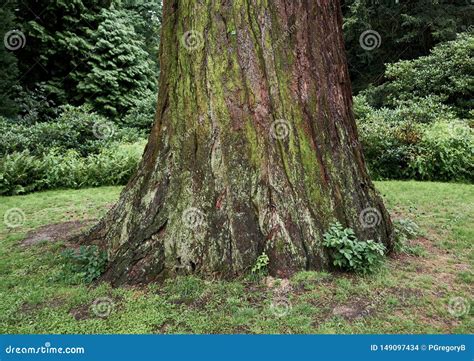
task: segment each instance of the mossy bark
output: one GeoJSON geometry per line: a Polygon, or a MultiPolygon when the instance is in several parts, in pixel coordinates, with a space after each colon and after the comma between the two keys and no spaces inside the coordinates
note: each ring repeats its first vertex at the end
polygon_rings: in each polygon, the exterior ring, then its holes
{"type": "Polygon", "coordinates": [[[270,274],[285,277],[298,270],[329,268],[328,256],[322,245],[323,234],[334,220],[354,229],[360,239],[373,239],[392,248],[392,227],[388,214],[367,173],[352,112],[351,90],[343,41],[339,1],[329,0],[165,0],[160,54],[161,72],[157,114],[139,169],[124,190],[117,204],[85,237],[86,241],[96,243],[108,249],[110,263],[103,278],[116,284],[149,282],[178,273],[194,273],[224,277],[241,274],[251,267],[263,251],[270,257],[270,274]],[[369,227],[361,221],[361,211],[372,208],[380,219],[369,227]]]}

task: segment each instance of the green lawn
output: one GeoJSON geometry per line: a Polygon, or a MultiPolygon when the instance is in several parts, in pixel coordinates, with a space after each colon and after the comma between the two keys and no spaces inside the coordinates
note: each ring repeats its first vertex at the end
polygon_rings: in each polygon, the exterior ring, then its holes
{"type": "Polygon", "coordinates": [[[474,218],[474,185],[388,181],[376,183],[394,217],[413,220],[421,227],[423,235],[410,243],[411,254],[400,253],[392,256],[378,274],[365,277],[347,274],[331,274],[319,272],[301,272],[288,281],[252,281],[245,279],[232,282],[203,280],[190,276],[140,288],[111,288],[108,284],[73,285],[62,276],[63,260],[60,253],[66,248],[64,242],[41,242],[27,246],[21,243],[28,231],[53,223],[99,218],[118,197],[121,188],[109,187],[93,189],[52,191],[16,197],[0,197],[0,217],[13,208],[19,208],[25,218],[21,227],[10,229],[0,222],[0,333],[470,333],[474,332],[473,310],[456,317],[449,310],[449,303],[461,300],[461,311],[465,311],[472,305],[474,218]],[[98,317],[92,306],[95,300],[102,298],[108,303],[108,317],[98,317]]]}

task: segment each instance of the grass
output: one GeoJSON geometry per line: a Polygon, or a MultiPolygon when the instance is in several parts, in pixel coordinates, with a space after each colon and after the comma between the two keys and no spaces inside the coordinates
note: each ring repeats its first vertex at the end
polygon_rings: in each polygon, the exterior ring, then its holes
{"type": "Polygon", "coordinates": [[[111,288],[108,284],[72,285],[63,275],[63,261],[61,254],[65,247],[63,242],[40,242],[29,247],[21,244],[28,231],[51,223],[99,218],[118,197],[120,187],[108,187],[92,189],[52,191],[13,197],[0,197],[0,217],[13,208],[21,209],[25,218],[21,227],[10,229],[0,222],[0,333],[472,333],[474,329],[472,311],[457,317],[448,312],[450,301],[468,308],[471,304],[473,276],[472,270],[474,229],[472,224],[474,197],[473,185],[389,181],[376,183],[393,217],[413,220],[421,227],[422,236],[406,245],[405,252],[393,255],[376,275],[368,276],[314,272],[300,272],[290,280],[271,280],[252,281],[245,278],[233,281],[211,281],[188,276],[144,287],[111,288]]]}

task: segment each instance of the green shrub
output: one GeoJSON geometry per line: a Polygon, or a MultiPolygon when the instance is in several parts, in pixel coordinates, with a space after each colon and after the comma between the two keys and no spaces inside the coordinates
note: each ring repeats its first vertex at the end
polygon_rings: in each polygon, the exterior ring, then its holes
{"type": "Polygon", "coordinates": [[[451,104],[457,109],[460,116],[466,116],[466,110],[472,109],[474,103],[472,99],[473,85],[472,78],[474,74],[474,36],[469,33],[459,35],[456,40],[439,44],[432,50],[431,54],[414,60],[400,61],[387,67],[386,75],[389,79],[388,90],[388,101],[395,102],[399,99],[404,100],[416,98],[421,98],[431,95],[435,95],[442,99],[445,104],[451,104]]]}
{"type": "Polygon", "coordinates": [[[99,277],[103,272],[107,264],[107,252],[101,251],[97,246],[93,245],[91,246],[82,246],[78,249],[80,250],[68,249],[62,252],[62,256],[64,264],[63,267],[63,274],[62,278],[69,282],[74,284],[82,282],[90,283],[99,277]]]}
{"type": "Polygon", "coordinates": [[[374,272],[382,263],[385,250],[385,246],[372,240],[362,241],[357,239],[352,229],[348,228],[344,229],[340,223],[336,222],[330,226],[329,230],[324,235],[323,245],[330,250],[330,255],[333,265],[342,269],[365,274],[374,272]]]}
{"type": "Polygon", "coordinates": [[[470,111],[474,105],[472,94],[474,90],[474,84],[472,80],[474,75],[474,36],[470,32],[461,34],[454,40],[441,43],[434,47],[429,55],[410,60],[403,60],[392,64],[388,64],[385,72],[386,82],[379,86],[369,88],[361,93],[366,94],[369,104],[378,108],[383,107],[396,108],[400,103],[407,102],[427,108],[422,103],[430,98],[435,99],[437,103],[447,106],[460,118],[473,119],[470,111]]]}
{"type": "Polygon", "coordinates": [[[404,179],[473,181],[472,161],[473,143],[473,134],[468,122],[456,119],[451,108],[440,103],[436,103],[435,98],[431,97],[420,103],[410,102],[400,103],[396,109],[383,108],[375,109],[369,105],[364,95],[355,97],[354,109],[358,125],[360,138],[366,160],[372,176],[378,179],[404,179]]]}
{"type": "Polygon", "coordinates": [[[2,135],[0,139],[0,156],[27,150],[32,154],[37,155],[48,154],[53,147],[62,151],[75,150],[81,155],[86,156],[93,153],[98,153],[104,148],[115,142],[135,142],[143,137],[143,132],[133,128],[119,128],[105,118],[93,112],[87,107],[63,106],[61,110],[61,115],[52,122],[40,122],[29,124],[4,119],[0,119],[0,131],[2,135]]]}
{"type": "Polygon", "coordinates": [[[13,195],[30,192],[42,189],[42,182],[46,177],[46,170],[42,161],[42,160],[35,157],[30,154],[28,150],[20,153],[16,153],[0,158],[0,195],[13,195]]]}
{"type": "Polygon", "coordinates": [[[465,124],[461,122],[450,122],[438,121],[425,129],[424,133],[418,145],[418,149],[417,153],[410,163],[409,167],[411,172],[410,176],[417,179],[424,180],[439,180],[446,181],[450,180],[469,181],[474,181],[474,145],[473,130],[465,124]]]}
{"type": "Polygon", "coordinates": [[[133,106],[120,121],[121,126],[131,128],[135,128],[147,132],[149,131],[153,122],[156,108],[157,96],[155,91],[151,91],[147,90],[143,96],[135,100],[133,106]]]}
{"type": "Polygon", "coordinates": [[[402,100],[398,100],[393,107],[376,107],[372,106],[373,100],[370,100],[371,94],[370,89],[362,94],[354,97],[354,111],[357,119],[361,121],[367,120],[375,116],[381,116],[390,121],[421,123],[430,123],[441,120],[450,121],[459,119],[455,111],[451,106],[443,104],[438,96],[430,95],[421,98],[402,100]]]}
{"type": "Polygon", "coordinates": [[[397,239],[402,240],[406,240],[413,239],[417,237],[422,233],[418,225],[414,221],[407,219],[399,219],[393,221],[395,231],[397,239]]]}
{"type": "Polygon", "coordinates": [[[257,280],[264,276],[268,274],[268,269],[269,259],[268,255],[264,252],[259,256],[258,256],[256,261],[254,265],[251,270],[251,275],[250,279],[257,280]]]}
{"type": "MultiPolygon", "coordinates": [[[[416,146],[422,134],[422,126],[416,123],[399,118],[392,110],[385,108],[377,110],[372,108],[362,101],[362,104],[355,107],[358,124],[360,140],[363,148],[368,167],[372,176],[377,179],[400,179],[407,178],[409,165],[411,160],[416,152],[416,146]]],[[[356,100],[356,104],[360,102],[360,98],[356,100]]]]}
{"type": "Polygon", "coordinates": [[[17,91],[17,100],[19,108],[18,121],[26,125],[31,125],[40,122],[49,122],[54,120],[59,114],[61,110],[54,101],[47,95],[50,95],[50,91],[46,87],[44,83],[36,83],[32,90],[22,87],[18,87],[17,91]]]}
{"type": "Polygon", "coordinates": [[[35,156],[26,151],[9,155],[0,159],[0,195],[11,195],[47,189],[64,188],[76,188],[111,185],[120,185],[125,184],[136,169],[142,154],[145,141],[131,144],[112,144],[110,148],[104,149],[99,154],[92,154],[87,157],[81,157],[75,150],[70,150],[64,153],[56,149],[51,150],[48,154],[41,156],[35,156]]]}

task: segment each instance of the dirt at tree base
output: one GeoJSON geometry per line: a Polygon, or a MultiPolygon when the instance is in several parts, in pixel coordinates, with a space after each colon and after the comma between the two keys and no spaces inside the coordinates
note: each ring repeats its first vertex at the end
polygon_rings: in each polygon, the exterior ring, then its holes
{"type": "Polygon", "coordinates": [[[91,219],[89,220],[75,221],[71,221],[53,224],[42,226],[36,229],[31,231],[27,234],[25,239],[21,241],[21,246],[31,246],[43,241],[53,242],[60,241],[64,241],[69,239],[79,234],[87,228],[92,226],[97,220],[91,219]]]}

